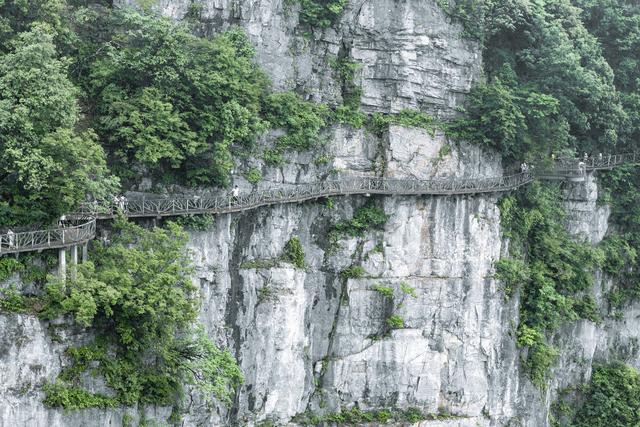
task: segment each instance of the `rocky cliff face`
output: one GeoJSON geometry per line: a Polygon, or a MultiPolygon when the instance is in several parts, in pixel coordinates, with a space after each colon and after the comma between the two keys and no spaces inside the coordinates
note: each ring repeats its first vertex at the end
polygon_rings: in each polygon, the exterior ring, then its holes
{"type": "MultiPolygon", "coordinates": [[[[473,84],[481,76],[481,49],[479,44],[463,39],[461,26],[450,22],[437,5],[435,0],[355,0],[349,1],[336,28],[314,29],[299,25],[297,2],[284,0],[158,0],[151,6],[153,10],[177,20],[183,19],[190,11],[197,10],[200,31],[206,34],[215,33],[234,25],[242,26],[256,48],[258,60],[279,90],[297,90],[318,101],[332,104],[341,103],[341,83],[337,74],[330,65],[338,56],[352,58],[362,66],[356,74],[356,83],[363,88],[362,107],[364,111],[396,112],[405,108],[422,109],[435,115],[451,116],[473,84]]],[[[116,5],[138,6],[137,0],[116,0],[116,5]]]]}
{"type": "MultiPolygon", "coordinates": [[[[506,300],[493,276],[493,263],[507,250],[500,229],[497,195],[455,197],[338,197],[331,208],[325,201],[277,206],[217,217],[214,230],[192,233],[188,244],[197,268],[194,279],[200,285],[203,302],[201,319],[209,335],[235,352],[246,379],[231,409],[209,406],[196,394],[189,396],[185,426],[279,424],[295,425],[291,417],[306,411],[331,412],[356,405],[362,408],[418,407],[431,414],[448,413],[450,418],[418,423],[424,427],[503,426],[548,426],[548,410],[559,389],[581,381],[589,375],[592,361],[622,354],[640,364],[636,355],[640,305],[626,309],[621,320],[607,320],[598,325],[584,320],[567,326],[553,338],[562,351],[547,391],[541,394],[519,371],[519,354],[514,338],[518,317],[518,299],[506,300]],[[333,225],[367,202],[379,205],[390,217],[383,230],[369,232],[360,238],[343,238],[333,245],[327,235],[333,225]],[[304,270],[278,260],[291,236],[298,236],[304,246],[307,266],[304,270]],[[346,278],[339,273],[355,263],[366,270],[362,278],[346,278]],[[388,332],[385,321],[393,314],[402,317],[406,327],[388,332]],[[374,289],[377,284],[394,288],[393,297],[385,297],[374,289]],[[415,297],[400,290],[402,282],[415,290],[415,297]]],[[[433,1],[351,0],[337,30],[315,31],[310,39],[298,35],[296,7],[287,8],[278,0],[216,0],[203,3],[202,31],[212,31],[235,23],[245,28],[256,46],[259,60],[280,88],[305,90],[312,99],[340,103],[340,87],[327,62],[345,48],[362,66],[358,79],[363,88],[363,110],[387,112],[416,107],[443,116],[452,115],[462,96],[478,78],[481,64],[478,45],[462,40],[460,27],[449,22],[433,1]]],[[[453,144],[441,134],[394,126],[382,140],[363,131],[336,126],[325,149],[329,164],[314,162],[317,152],[292,155],[285,166],[271,169],[255,161],[265,177],[258,188],[312,181],[329,174],[427,178],[461,176],[494,176],[503,173],[497,156],[465,144],[453,144]]],[[[119,426],[142,417],[137,410],[92,410],[67,413],[43,407],[40,385],[54,378],[65,362],[63,349],[86,338],[79,331],[53,326],[26,315],[0,315],[0,426],[119,426]]],[[[596,205],[597,187],[594,179],[567,187],[568,228],[597,243],[607,231],[608,208],[596,205]]],[[[191,4],[179,0],[163,0],[154,6],[161,12],[180,20],[191,4]]],[[[150,419],[167,419],[171,408],[147,408],[142,411],[150,419]]],[[[596,285],[600,304],[610,283],[601,278],[596,285]]]]}

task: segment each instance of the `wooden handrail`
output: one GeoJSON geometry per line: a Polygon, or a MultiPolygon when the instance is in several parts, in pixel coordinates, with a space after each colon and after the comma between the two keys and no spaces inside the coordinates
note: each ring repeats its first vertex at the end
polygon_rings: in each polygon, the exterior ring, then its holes
{"type": "Polygon", "coordinates": [[[625,164],[636,164],[640,162],[640,153],[625,153],[621,154],[601,155],[581,160],[559,160],[550,168],[531,169],[521,173],[497,177],[437,179],[427,180],[364,177],[330,180],[259,191],[235,196],[198,197],[200,196],[132,200],[126,201],[120,206],[116,204],[83,203],[76,212],[65,216],[83,222],[79,225],[42,230],[0,234],[0,255],[38,250],[68,247],[84,243],[94,238],[96,233],[96,219],[110,219],[121,213],[128,217],[156,217],[198,214],[215,214],[237,212],[274,204],[292,203],[332,196],[367,194],[400,195],[457,195],[504,192],[518,188],[536,179],[573,179],[583,177],[587,171],[610,169],[625,164]]]}

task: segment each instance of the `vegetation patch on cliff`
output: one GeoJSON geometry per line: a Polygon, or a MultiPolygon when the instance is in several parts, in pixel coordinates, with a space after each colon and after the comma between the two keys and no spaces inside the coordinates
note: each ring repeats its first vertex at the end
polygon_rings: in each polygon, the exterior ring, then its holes
{"type": "Polygon", "coordinates": [[[563,391],[552,407],[553,416],[551,422],[553,426],[583,427],[624,427],[640,425],[640,377],[637,370],[621,362],[614,362],[607,364],[596,365],[589,382],[581,387],[563,391]]]}
{"type": "Polygon", "coordinates": [[[335,24],[338,20],[347,4],[347,0],[288,0],[290,4],[295,4],[294,2],[298,2],[300,6],[299,18],[301,22],[313,28],[328,28],[335,24]]]}
{"type": "Polygon", "coordinates": [[[560,202],[560,189],[556,186],[534,183],[512,196],[507,196],[500,201],[501,219],[506,237],[510,238],[510,259],[499,261],[496,266],[497,276],[504,283],[508,293],[519,291],[521,296],[520,311],[520,323],[517,330],[517,342],[519,346],[527,349],[523,361],[523,367],[533,382],[542,388],[546,385],[546,373],[558,354],[556,349],[547,341],[546,336],[552,333],[565,322],[582,318],[599,321],[599,314],[590,293],[593,282],[593,271],[604,263],[602,251],[586,243],[575,240],[564,228],[565,213],[560,202]]]}
{"type": "Polygon", "coordinates": [[[309,411],[295,416],[292,421],[304,426],[314,426],[326,423],[340,426],[359,425],[365,423],[377,423],[381,424],[394,423],[417,423],[421,421],[432,420],[444,420],[460,418],[445,411],[444,410],[437,414],[427,414],[420,409],[415,407],[404,409],[396,408],[392,408],[369,410],[362,410],[356,406],[350,409],[343,409],[338,412],[323,414],[314,413],[309,411]]]}
{"type": "Polygon", "coordinates": [[[267,78],[254,59],[254,50],[241,30],[233,28],[212,38],[201,38],[192,34],[188,26],[132,10],[82,6],[61,1],[23,2],[8,0],[0,4],[0,226],[51,222],[87,198],[106,199],[119,191],[119,179],[132,184],[142,175],[153,178],[154,182],[172,184],[226,186],[235,163],[234,154],[257,153],[256,141],[269,129],[280,128],[283,133],[264,157],[278,164],[287,150],[305,150],[320,143],[319,133],[328,123],[329,110],[326,106],[304,101],[294,93],[274,93],[267,78]]]}
{"type": "Polygon", "coordinates": [[[229,403],[234,389],[243,379],[233,357],[228,351],[219,349],[195,323],[198,315],[199,299],[190,278],[192,267],[185,245],[186,236],[177,225],[169,223],[166,229],[147,230],[118,218],[115,224],[115,234],[110,244],[97,246],[89,262],[80,264],[66,281],[54,277],[46,287],[40,316],[50,319],[65,315],[71,316],[78,325],[90,329],[96,336],[95,341],[82,347],[71,348],[66,352],[71,364],[62,370],[57,381],[44,387],[46,404],[73,409],[95,406],[132,405],[138,404],[173,405],[179,409],[185,384],[202,391],[206,397],[229,403]],[[104,379],[111,393],[108,398],[85,388],[86,374],[99,375],[104,379]]]}
{"type": "Polygon", "coordinates": [[[617,227],[618,233],[608,236],[602,243],[606,259],[603,270],[612,277],[616,279],[614,287],[608,295],[612,308],[618,309],[628,302],[640,299],[640,266],[637,252],[640,245],[640,186],[640,172],[633,168],[628,167],[614,170],[607,173],[602,177],[604,190],[601,200],[611,205],[612,209],[611,216],[617,227]]]}
{"type": "Polygon", "coordinates": [[[366,231],[378,229],[381,229],[387,221],[389,217],[382,209],[375,206],[372,202],[368,202],[365,206],[358,208],[351,219],[338,222],[333,228],[332,232],[339,236],[362,237],[366,231]]]}

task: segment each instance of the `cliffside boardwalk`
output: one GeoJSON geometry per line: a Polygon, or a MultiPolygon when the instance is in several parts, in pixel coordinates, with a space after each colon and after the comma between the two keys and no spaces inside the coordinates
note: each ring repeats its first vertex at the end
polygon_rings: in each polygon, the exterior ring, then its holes
{"type": "Polygon", "coordinates": [[[198,196],[132,200],[121,205],[88,203],[81,205],[77,211],[65,216],[73,221],[73,225],[51,229],[0,234],[0,255],[60,248],[60,272],[64,275],[66,265],[65,250],[71,248],[71,260],[74,265],[78,261],[77,246],[83,247],[83,259],[86,259],[86,244],[96,236],[96,219],[111,219],[120,213],[131,218],[149,217],[153,218],[199,214],[218,214],[238,212],[276,204],[293,203],[333,196],[380,194],[387,195],[458,195],[505,192],[516,189],[536,179],[582,181],[587,172],[610,169],[620,165],[640,163],[640,152],[593,157],[581,161],[573,160],[557,161],[552,168],[535,169],[508,176],[460,179],[459,178],[426,180],[365,177],[349,178],[294,185],[281,189],[273,189],[232,196],[202,197],[198,196]]]}

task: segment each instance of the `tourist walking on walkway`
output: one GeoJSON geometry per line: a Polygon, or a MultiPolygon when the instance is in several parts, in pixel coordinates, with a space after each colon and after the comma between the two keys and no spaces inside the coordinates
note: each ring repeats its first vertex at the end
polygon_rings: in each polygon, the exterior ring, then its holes
{"type": "Polygon", "coordinates": [[[8,229],[7,234],[6,232],[7,236],[8,244],[9,248],[11,248],[15,247],[15,233],[10,229],[8,229]]]}
{"type": "Polygon", "coordinates": [[[585,162],[582,162],[582,161],[578,163],[578,167],[580,174],[584,175],[586,172],[586,166],[585,162]]]}

